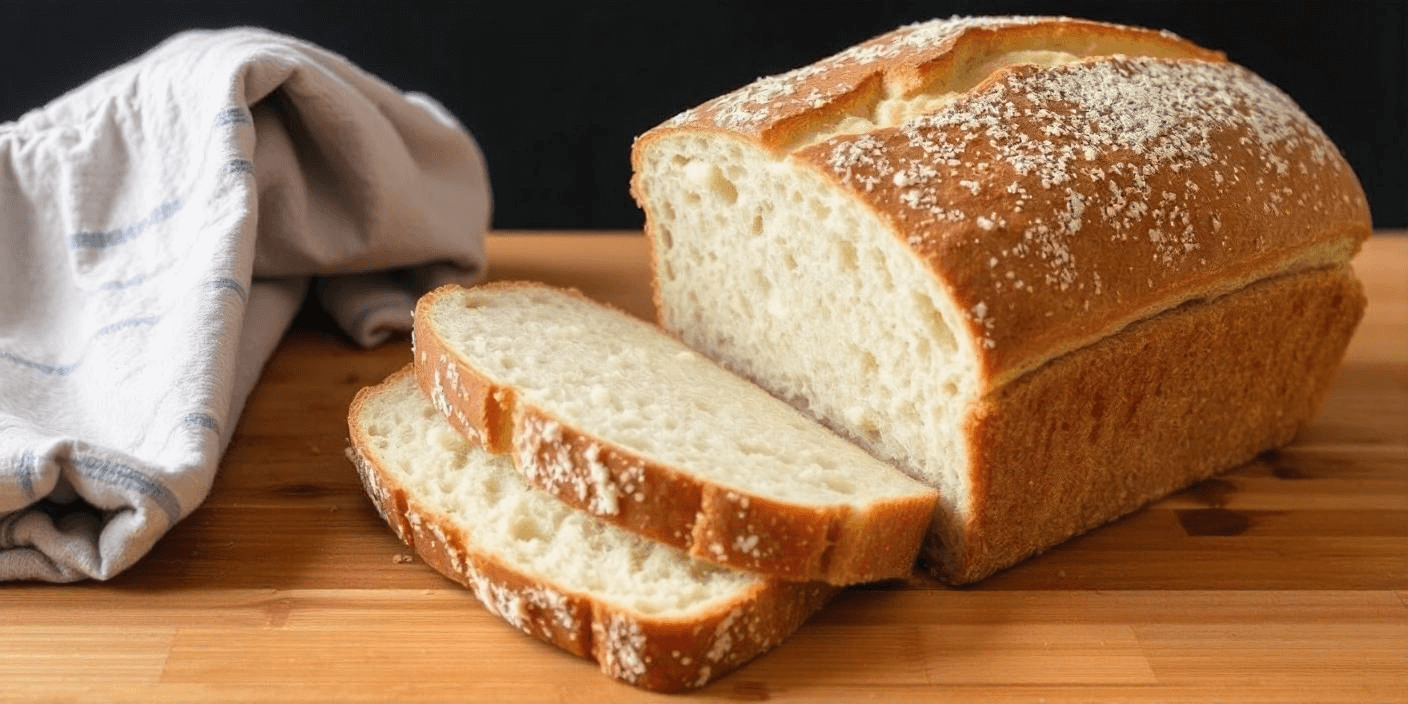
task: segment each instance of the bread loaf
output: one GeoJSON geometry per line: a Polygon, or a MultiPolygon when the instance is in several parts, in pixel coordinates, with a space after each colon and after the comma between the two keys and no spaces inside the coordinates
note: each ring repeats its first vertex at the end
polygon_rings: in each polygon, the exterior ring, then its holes
{"type": "Polygon", "coordinates": [[[940,489],[941,499],[924,553],[937,573],[951,582],[969,582],[1290,440],[1317,410],[1365,303],[1348,263],[1372,227],[1362,189],[1334,145],[1291,99],[1246,69],[1168,33],[1062,18],[952,18],[907,26],[806,67],[756,82],[679,115],[641,136],[633,149],[633,193],[646,214],[660,323],[693,347],[804,410],[888,462],[940,489]]]}
{"type": "Polygon", "coordinates": [[[649,324],[574,293],[537,284],[501,283],[471,288],[445,286],[421,297],[415,316],[415,369],[422,389],[454,426],[485,447],[507,453],[533,485],[598,517],[713,562],[797,580],[820,580],[842,585],[909,575],[937,500],[935,491],[893,469],[746,381],[708,361],[649,324]]]}
{"type": "Polygon", "coordinates": [[[580,656],[595,659],[606,674],[644,688],[667,691],[702,686],[779,643],[827,600],[836,588],[817,583],[788,582],[715,566],[597,520],[527,486],[506,458],[486,453],[456,432],[419,392],[409,368],[358,394],[349,412],[350,455],[376,507],[400,538],[438,571],[471,589],[486,609],[528,634],[580,656]]]}

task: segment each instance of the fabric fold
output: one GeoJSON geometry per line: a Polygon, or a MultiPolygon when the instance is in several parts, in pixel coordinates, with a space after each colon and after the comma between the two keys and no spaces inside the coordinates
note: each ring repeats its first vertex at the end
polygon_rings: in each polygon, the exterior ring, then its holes
{"type": "Polygon", "coordinates": [[[0,305],[0,580],[108,579],[130,566],[205,498],[240,412],[263,366],[315,281],[319,299],[354,340],[370,346],[409,326],[409,307],[427,283],[482,279],[491,197],[483,156],[467,131],[428,96],[403,93],[323,48],[265,30],[242,28],[181,34],[0,129],[0,305]]]}

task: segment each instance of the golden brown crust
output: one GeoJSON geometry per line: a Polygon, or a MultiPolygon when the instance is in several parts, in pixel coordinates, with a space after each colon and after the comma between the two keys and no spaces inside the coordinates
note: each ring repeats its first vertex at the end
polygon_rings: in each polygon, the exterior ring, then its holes
{"type": "MultiPolygon", "coordinates": [[[[662,237],[641,181],[651,146],[666,140],[728,139],[771,154],[788,168],[815,175],[880,219],[947,292],[961,323],[959,353],[977,362],[976,404],[965,427],[935,430],[970,437],[968,504],[939,519],[931,552],[953,551],[941,568],[950,581],[971,581],[1288,439],[1311,416],[1363,307],[1346,265],[1372,230],[1366,200],[1353,172],[1333,144],[1289,97],[1242,67],[1168,34],[1053,18],[978,18],[940,21],[903,28],[800,70],[763,80],[686,112],[640,137],[633,152],[635,198],[646,208],[648,237],[662,237]],[[1127,435],[1068,413],[1123,402],[1132,408],[1127,435]],[[1168,395],[1150,403],[1122,386],[1138,382],[1168,395]],[[1183,360],[1180,344],[1205,347],[1206,360],[1183,360]],[[1211,404],[1204,417],[1188,418],[1179,405],[1211,404]],[[1081,57],[1014,55],[1041,48],[1081,57]],[[1226,336],[1217,339],[1181,320],[1199,321],[1226,336]],[[1245,384],[1241,395],[1228,395],[1223,383],[1245,384]],[[1267,331],[1290,317],[1285,331],[1267,331]]],[[[691,150],[675,142],[660,152],[691,150]]]]}
{"type": "MultiPolygon", "coordinates": [[[[530,406],[521,407],[514,434],[515,464],[533,485],[593,515],[649,538],[677,547],[702,560],[796,580],[827,573],[823,561],[830,549],[829,530],[843,521],[845,506],[808,510],[726,490],[597,438],[530,406]]],[[[913,567],[913,555],[904,570],[913,567]]]]}
{"type": "MultiPolygon", "coordinates": [[[[666,466],[583,431],[537,407],[524,402],[447,345],[428,318],[432,309],[459,287],[452,285],[427,293],[417,306],[415,321],[415,367],[422,388],[455,428],[501,452],[511,451],[516,466],[533,486],[597,517],[710,562],[798,581],[818,580],[841,585],[900,577],[910,574],[937,498],[933,492],[872,503],[861,511],[844,504],[813,506],[789,504],[714,483],[674,467],[666,466]],[[505,419],[497,428],[484,424],[505,419]]],[[[541,286],[526,281],[489,284],[485,288],[541,286]]]]}
{"type": "Polygon", "coordinates": [[[939,83],[946,89],[966,90],[972,86],[953,78],[981,78],[987,62],[1003,53],[1035,49],[1064,51],[1081,56],[1119,53],[1221,60],[1224,55],[1197,46],[1170,33],[1063,17],[969,17],[912,24],[876,37],[815,63],[783,74],[762,79],[678,115],[660,126],[664,129],[693,129],[730,132],[751,139],[776,152],[795,146],[801,134],[826,129],[847,116],[866,111],[884,95],[909,97],[931,90],[939,83]]]}
{"type": "MultiPolygon", "coordinates": [[[[417,383],[422,392],[455,429],[478,445],[500,455],[510,450],[512,439],[512,410],[516,405],[514,391],[510,388],[492,384],[486,377],[477,374],[458,376],[456,367],[430,364],[430,360],[441,359],[447,355],[441,338],[436,335],[417,336],[413,327],[414,372],[417,383]]],[[[427,296],[435,295],[433,290],[427,296]]]]}
{"type": "Polygon", "coordinates": [[[486,608],[522,632],[574,654],[595,660],[606,674],[639,687],[659,691],[675,691],[702,686],[776,646],[837,592],[831,585],[765,579],[716,610],[683,620],[658,617],[610,604],[515,569],[476,546],[471,533],[447,517],[427,508],[385,471],[357,419],[367,399],[402,376],[413,373],[408,366],[379,385],[359,391],[348,414],[351,445],[348,452],[376,508],[400,538],[438,572],[470,589],[486,608]]]}
{"type": "Polygon", "coordinates": [[[993,388],[1046,361],[1187,300],[1223,293],[1279,273],[1348,260],[1371,230],[1366,202],[1352,171],[1322,132],[1285,96],[1244,69],[1231,64],[1118,57],[1050,68],[1028,65],[1011,68],[945,112],[895,128],[839,137],[806,149],[797,156],[838,181],[899,232],[950,293],[965,318],[988,388],[993,388]]]}
{"type": "Polygon", "coordinates": [[[605,673],[644,688],[660,691],[676,691],[699,687],[731,671],[776,646],[830,600],[840,588],[817,582],[802,583],[770,580],[766,587],[756,590],[727,611],[689,622],[643,622],[629,613],[598,606],[592,617],[592,655],[605,673]]]}
{"type": "Polygon", "coordinates": [[[939,558],[926,559],[947,582],[969,583],[1213,474],[1233,468],[1265,450],[1285,444],[1317,412],[1365,305],[1362,289],[1347,266],[1280,276],[1210,302],[1196,302],[1144,322],[1034,371],[977,404],[968,415],[967,427],[974,505],[957,543],[951,535],[939,558]]]}
{"type": "MultiPolygon", "coordinates": [[[[1329,139],[1289,98],[1247,70],[1167,33],[1059,18],[969,18],[904,27],[805,68],[753,84],[683,114],[639,138],[632,156],[638,175],[651,142],[673,135],[723,132],[818,172],[888,223],[948,290],[962,315],[986,388],[995,388],[1034,367],[1188,300],[1226,293],[1268,276],[1349,260],[1371,229],[1366,200],[1352,171],[1329,139]],[[923,117],[825,138],[845,116],[867,115],[882,92],[905,99],[936,88],[960,92],[956,101],[923,117]],[[986,73],[983,66],[1008,52],[1047,48],[1093,58],[1055,67],[1020,64],[986,73]]],[[[643,204],[638,180],[632,187],[643,204]]]]}
{"type": "Polygon", "coordinates": [[[691,527],[695,522],[701,500],[701,488],[698,483],[666,466],[651,462],[623,448],[601,441],[531,405],[518,408],[512,443],[515,465],[535,487],[560,498],[570,497],[569,503],[645,537],[683,549],[689,549],[691,527]],[[668,505],[645,499],[650,494],[673,497],[668,505]],[[588,477],[579,470],[584,467],[588,469],[588,477]]]}

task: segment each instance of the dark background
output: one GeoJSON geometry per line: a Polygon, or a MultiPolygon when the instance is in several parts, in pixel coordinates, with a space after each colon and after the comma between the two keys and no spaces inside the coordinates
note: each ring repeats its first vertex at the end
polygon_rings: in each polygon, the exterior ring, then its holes
{"type": "Polygon", "coordinates": [[[403,89],[430,93],[452,110],[477,137],[486,155],[495,192],[495,228],[636,228],[642,219],[627,192],[632,137],[686,108],[757,78],[803,65],[900,24],[955,14],[1063,14],[1170,29],[1207,47],[1218,48],[1287,91],[1344,151],[1366,188],[1378,227],[1408,227],[1408,123],[1404,88],[1408,80],[1408,2],[1129,1],[1119,2],[767,2],[763,0],[700,2],[433,2],[278,0],[235,2],[0,0],[0,121],[10,121],[182,29],[258,25],[298,36],[332,49],[403,89]]]}

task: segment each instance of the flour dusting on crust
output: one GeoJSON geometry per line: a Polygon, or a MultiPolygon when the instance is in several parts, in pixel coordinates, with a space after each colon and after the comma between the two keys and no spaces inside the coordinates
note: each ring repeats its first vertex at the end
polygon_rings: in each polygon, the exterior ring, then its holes
{"type": "Polygon", "coordinates": [[[748,85],[674,117],[665,125],[678,126],[704,118],[721,128],[733,130],[747,130],[761,127],[779,116],[824,106],[855,87],[852,82],[827,80],[834,74],[847,70],[902,58],[910,54],[937,51],[970,29],[996,29],[1054,19],[1034,17],[955,17],[911,24],[852,47],[819,62],[777,75],[760,78],[748,85]]]}
{"type": "MultiPolygon", "coordinates": [[[[1294,193],[1285,183],[1295,171],[1338,168],[1334,149],[1321,130],[1285,94],[1242,67],[1227,63],[1105,56],[1056,67],[1015,66],[983,88],[940,111],[866,133],[833,137],[802,153],[871,203],[877,212],[892,213],[911,246],[922,253],[969,241],[974,249],[993,249],[992,240],[1004,243],[986,261],[991,290],[1024,292],[1041,308],[1040,296],[1053,292],[1085,313],[1102,304],[1101,297],[1136,295],[1163,288],[1206,264],[1208,251],[1249,245],[1227,239],[1210,191],[1254,183],[1266,198],[1250,205],[1270,218],[1291,208],[1316,212],[1339,201],[1319,192],[1319,182],[1294,193]],[[1134,249],[1139,275],[1123,279],[1124,290],[1112,286],[1110,273],[1084,261],[1080,251],[1095,248],[1134,249]]],[[[984,346],[993,346],[1006,311],[970,305],[984,346]]]]}

